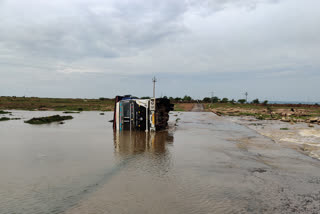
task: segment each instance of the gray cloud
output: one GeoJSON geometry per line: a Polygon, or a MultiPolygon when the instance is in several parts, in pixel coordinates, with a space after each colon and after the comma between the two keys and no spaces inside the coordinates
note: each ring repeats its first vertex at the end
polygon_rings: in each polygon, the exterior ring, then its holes
{"type": "Polygon", "coordinates": [[[146,3],[139,1],[130,1],[130,4],[99,1],[88,2],[84,1],[67,1],[69,2],[60,1],[56,4],[40,1],[32,1],[27,4],[18,2],[5,5],[1,10],[0,16],[3,21],[1,24],[0,42],[8,48],[34,55],[44,55],[50,57],[65,59],[72,58],[80,58],[85,56],[106,58],[129,54],[136,49],[141,49],[158,42],[165,38],[182,30],[182,26],[177,21],[184,9],[184,5],[176,3],[168,6],[168,2],[147,1],[146,3]],[[10,14],[16,14],[16,16],[10,16],[10,14]],[[69,8],[67,11],[63,8],[69,8]]]}
{"type": "MultiPolygon", "coordinates": [[[[53,91],[55,83],[71,85],[76,85],[87,78],[85,74],[89,74],[92,81],[98,81],[99,74],[105,78],[109,75],[114,81],[109,82],[112,88],[116,87],[112,82],[124,81],[123,77],[158,75],[179,78],[203,90],[212,87],[210,83],[205,81],[208,76],[229,76],[238,80],[237,73],[246,73],[254,82],[260,74],[270,81],[280,83],[278,79],[299,77],[303,72],[315,77],[314,71],[320,68],[319,58],[320,54],[320,15],[317,10],[320,4],[317,0],[305,2],[298,0],[207,0],[200,1],[190,0],[168,0],[160,1],[152,0],[108,1],[98,0],[42,1],[38,0],[22,1],[14,0],[6,1],[0,0],[0,72],[5,72],[6,77],[0,80],[2,87],[16,81],[18,75],[20,84],[16,86],[15,91],[25,91],[25,88],[33,88],[31,82],[39,83],[45,80],[49,91],[50,85],[53,91]]],[[[181,89],[179,93],[184,94],[187,90],[183,82],[179,82],[181,89]]],[[[93,96],[99,91],[89,87],[90,92],[93,96]]],[[[226,79],[222,79],[221,86],[228,83],[226,79]]],[[[308,85],[302,81],[301,85],[308,85]]],[[[268,92],[261,90],[263,94],[268,92]]],[[[238,83],[240,88],[243,84],[238,83]]],[[[313,87],[319,89],[318,85],[313,87]]]]}
{"type": "Polygon", "coordinates": [[[81,0],[75,1],[58,1],[53,2],[32,0],[27,2],[13,1],[7,2],[0,10],[0,18],[4,21],[0,24],[1,30],[0,40],[2,45],[12,50],[30,55],[43,56],[58,58],[62,60],[80,58],[88,56],[105,58],[136,54],[141,49],[147,48],[173,35],[181,33],[186,30],[182,21],[183,15],[193,9],[201,10],[200,8],[206,8],[210,10],[217,10],[231,4],[243,6],[249,6],[256,5],[259,1],[250,0],[242,1],[233,1],[209,0],[200,2],[190,1],[147,1],[137,0],[128,2],[126,1],[85,1],[81,0]]]}

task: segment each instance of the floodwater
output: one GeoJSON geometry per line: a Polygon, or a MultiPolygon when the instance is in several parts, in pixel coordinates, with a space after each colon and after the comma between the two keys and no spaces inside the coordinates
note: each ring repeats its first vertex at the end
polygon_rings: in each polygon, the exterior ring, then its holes
{"type": "Polygon", "coordinates": [[[57,114],[57,112],[37,112],[13,111],[13,117],[20,117],[24,119],[0,122],[0,214],[66,213],[70,214],[131,213],[278,213],[318,213],[320,209],[320,161],[304,155],[260,135],[255,131],[210,113],[198,112],[174,113],[170,115],[171,119],[169,130],[154,134],[141,132],[125,132],[118,134],[113,132],[112,124],[108,122],[113,117],[111,112],[101,115],[97,112],[84,112],[73,115],[75,119],[66,121],[65,124],[33,125],[22,123],[31,117],[57,114]]]}

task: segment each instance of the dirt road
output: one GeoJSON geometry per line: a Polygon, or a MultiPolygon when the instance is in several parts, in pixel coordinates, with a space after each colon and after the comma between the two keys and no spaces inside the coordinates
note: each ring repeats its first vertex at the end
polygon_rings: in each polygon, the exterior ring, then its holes
{"type": "Polygon", "coordinates": [[[203,104],[198,103],[194,104],[194,105],[191,111],[192,112],[203,112],[204,111],[204,107],[203,104]]]}

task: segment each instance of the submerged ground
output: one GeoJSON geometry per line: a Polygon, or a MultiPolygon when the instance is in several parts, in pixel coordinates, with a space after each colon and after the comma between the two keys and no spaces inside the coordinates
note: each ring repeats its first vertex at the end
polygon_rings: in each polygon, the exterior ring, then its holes
{"type": "Polygon", "coordinates": [[[25,214],[44,213],[169,213],[316,213],[320,210],[320,161],[312,158],[284,144],[277,143],[246,126],[224,117],[219,117],[209,112],[176,112],[171,115],[170,129],[156,134],[126,132],[116,135],[112,130],[112,124],[107,122],[112,118],[112,112],[101,115],[97,112],[84,112],[73,115],[74,119],[61,124],[39,125],[26,124],[22,121],[34,117],[53,115],[58,112],[37,112],[13,111],[13,117],[19,117],[23,120],[12,120],[0,123],[0,209],[2,214],[21,213],[25,214]]]}

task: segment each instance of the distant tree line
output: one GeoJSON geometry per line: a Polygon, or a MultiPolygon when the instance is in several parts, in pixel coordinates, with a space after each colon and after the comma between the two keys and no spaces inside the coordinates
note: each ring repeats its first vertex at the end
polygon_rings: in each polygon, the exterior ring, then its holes
{"type": "MultiPolygon", "coordinates": [[[[198,100],[194,100],[191,96],[186,95],[183,97],[176,97],[176,98],[164,96],[162,98],[170,99],[171,102],[195,102],[198,100]]],[[[149,99],[151,98],[147,96],[143,96],[143,97],[140,98],[142,99],[149,99]]]]}
{"type": "MultiPolygon", "coordinates": [[[[178,102],[185,103],[197,102],[206,103],[226,103],[237,104],[235,103],[242,104],[248,103],[255,104],[264,104],[264,105],[268,104],[268,101],[266,100],[262,102],[261,103],[259,99],[255,99],[250,102],[247,102],[246,99],[240,99],[236,101],[237,100],[231,99],[231,100],[227,98],[220,98],[216,96],[212,97],[206,97],[201,100],[195,99],[188,95],[186,95],[182,97],[171,97],[163,96],[162,98],[170,99],[171,102],[176,103],[180,103],[178,102]]],[[[106,100],[111,100],[113,99],[100,97],[99,100],[103,101],[106,100]]],[[[139,98],[142,99],[149,99],[152,97],[148,96],[143,96],[139,98]]]]}
{"type": "Polygon", "coordinates": [[[207,103],[230,103],[234,104],[236,103],[243,104],[247,103],[256,104],[262,104],[266,105],[268,104],[268,100],[266,100],[262,102],[260,102],[260,100],[258,98],[251,101],[252,102],[247,102],[247,100],[245,99],[240,99],[237,101],[233,99],[229,100],[228,98],[223,98],[221,99],[215,96],[216,97],[209,98],[211,97],[205,97],[202,101],[202,102],[207,103]]]}
{"type": "MultiPolygon", "coordinates": [[[[262,104],[266,105],[268,104],[268,100],[261,102],[258,98],[251,101],[252,102],[247,102],[247,100],[245,99],[240,99],[236,101],[237,100],[231,99],[231,100],[227,98],[220,98],[216,96],[212,97],[206,97],[201,100],[194,99],[190,96],[186,95],[183,97],[171,97],[163,96],[162,98],[170,99],[171,102],[179,103],[178,102],[184,103],[184,102],[188,103],[192,102],[211,103],[226,103],[237,104],[235,103],[242,104],[248,103],[253,104],[262,104]]],[[[102,97],[98,99],[102,101],[105,100],[113,100],[109,98],[104,98],[102,97]]],[[[140,97],[140,99],[149,99],[152,97],[146,96],[142,96],[144,97],[140,97]]]]}
{"type": "MultiPolygon", "coordinates": [[[[194,99],[190,96],[186,95],[183,97],[170,97],[164,96],[161,98],[165,98],[170,99],[171,102],[176,102],[174,103],[181,102],[192,102],[211,103],[229,103],[234,104],[238,103],[239,104],[243,104],[247,103],[246,99],[240,99],[236,101],[237,100],[231,99],[231,100],[227,98],[220,98],[216,96],[212,97],[206,97],[201,100],[194,99]]],[[[266,100],[262,102],[261,103],[259,99],[255,99],[250,102],[252,104],[268,104],[268,101],[266,100]]],[[[145,97],[141,97],[141,99],[150,99],[150,97],[146,96],[145,97]]]]}

